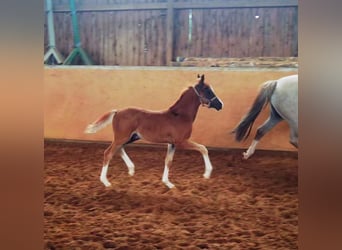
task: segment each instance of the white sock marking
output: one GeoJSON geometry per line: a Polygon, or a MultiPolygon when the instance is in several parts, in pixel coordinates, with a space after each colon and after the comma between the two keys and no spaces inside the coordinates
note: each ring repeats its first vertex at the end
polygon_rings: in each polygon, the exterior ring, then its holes
{"type": "Polygon", "coordinates": [[[168,166],[169,162],[172,162],[175,150],[174,146],[172,144],[168,144],[167,157],[166,155],[165,164],[163,175],[162,178],[162,182],[171,189],[172,188],[174,187],[174,184],[171,183],[168,178],[169,171],[169,167],[168,166]]]}
{"type": "Polygon", "coordinates": [[[135,168],[134,164],[128,156],[124,149],[122,147],[121,152],[121,156],[128,168],[128,171],[129,175],[133,176],[135,172],[135,168]]]}
{"type": "Polygon", "coordinates": [[[163,183],[170,188],[170,189],[174,187],[174,184],[171,183],[168,178],[169,168],[168,169],[167,165],[165,165],[162,179],[163,183]]]}
{"type": "Polygon", "coordinates": [[[205,172],[203,176],[205,177],[203,178],[209,179],[213,168],[208,155],[207,154],[203,154],[203,158],[205,163],[205,172]]]}
{"type": "Polygon", "coordinates": [[[100,177],[100,181],[107,187],[111,186],[111,184],[108,180],[106,176],[107,176],[108,166],[109,165],[104,165],[106,166],[103,166],[100,177]]]}
{"type": "Polygon", "coordinates": [[[247,151],[243,153],[243,158],[246,159],[247,159],[254,154],[256,146],[257,145],[259,141],[257,140],[253,140],[250,146],[247,151]]]}

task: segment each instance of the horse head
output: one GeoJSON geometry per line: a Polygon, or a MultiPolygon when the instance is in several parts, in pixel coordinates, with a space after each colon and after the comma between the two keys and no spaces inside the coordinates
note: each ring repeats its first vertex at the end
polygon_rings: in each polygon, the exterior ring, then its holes
{"type": "Polygon", "coordinates": [[[202,75],[198,75],[198,80],[197,84],[193,87],[196,94],[198,96],[202,106],[205,106],[209,108],[214,108],[217,110],[221,110],[223,106],[223,102],[217,97],[212,88],[210,85],[204,82],[205,78],[203,73],[202,75]]]}

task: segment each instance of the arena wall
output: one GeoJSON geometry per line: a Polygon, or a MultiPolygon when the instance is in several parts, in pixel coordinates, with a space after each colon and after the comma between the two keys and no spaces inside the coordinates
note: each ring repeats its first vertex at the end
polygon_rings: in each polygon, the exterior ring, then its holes
{"type": "MultiPolygon", "coordinates": [[[[71,67],[58,66],[54,67],[45,67],[44,72],[45,81],[44,130],[44,138],[93,141],[111,141],[113,137],[111,127],[109,126],[96,134],[84,134],[85,127],[106,111],[113,109],[119,109],[131,106],[154,110],[165,110],[176,101],[184,89],[195,83],[197,74],[205,74],[206,82],[210,83],[219,97],[224,103],[224,108],[220,111],[200,107],[193,129],[192,140],[210,147],[221,148],[244,148],[248,147],[254,135],[256,129],[266,118],[268,114],[268,106],[262,113],[255,122],[251,135],[245,142],[239,143],[234,141],[234,136],[230,132],[245,114],[252,103],[259,89],[261,83],[284,76],[297,73],[296,69],[283,68],[271,69],[240,69],[181,67],[117,67],[75,66],[71,67]]],[[[282,122],[263,138],[257,149],[294,151],[295,150],[289,142],[289,129],[286,123],[282,122]]],[[[139,143],[147,143],[143,141],[139,143]]]]}

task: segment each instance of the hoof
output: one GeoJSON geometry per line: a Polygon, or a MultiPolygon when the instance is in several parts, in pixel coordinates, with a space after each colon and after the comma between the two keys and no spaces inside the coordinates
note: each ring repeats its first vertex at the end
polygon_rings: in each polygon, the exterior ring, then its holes
{"type": "Polygon", "coordinates": [[[170,182],[166,183],[163,183],[170,189],[171,189],[175,187],[175,185],[170,182]]]}
{"type": "Polygon", "coordinates": [[[110,187],[111,185],[111,183],[107,180],[101,180],[101,181],[104,185],[106,187],[110,187]]]}
{"type": "Polygon", "coordinates": [[[131,176],[134,176],[135,172],[134,171],[130,171],[127,173],[131,176]]]}
{"type": "Polygon", "coordinates": [[[210,178],[210,174],[205,174],[207,173],[203,174],[203,176],[205,179],[209,179],[210,178]]]}
{"type": "Polygon", "coordinates": [[[244,152],[243,155],[243,159],[247,160],[250,156],[247,152],[244,152]]]}
{"type": "Polygon", "coordinates": [[[109,183],[102,183],[106,186],[104,187],[110,187],[111,185],[111,183],[107,182],[109,183]]]}

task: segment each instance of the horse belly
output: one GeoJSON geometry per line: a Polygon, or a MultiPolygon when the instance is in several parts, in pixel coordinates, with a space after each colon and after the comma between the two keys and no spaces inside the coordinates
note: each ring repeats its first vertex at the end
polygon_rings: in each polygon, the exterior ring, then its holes
{"type": "Polygon", "coordinates": [[[176,122],[172,120],[166,119],[162,117],[153,119],[147,119],[139,125],[137,131],[142,138],[148,141],[158,143],[169,143],[173,144],[188,139],[191,135],[191,128],[188,124],[176,122]]]}

